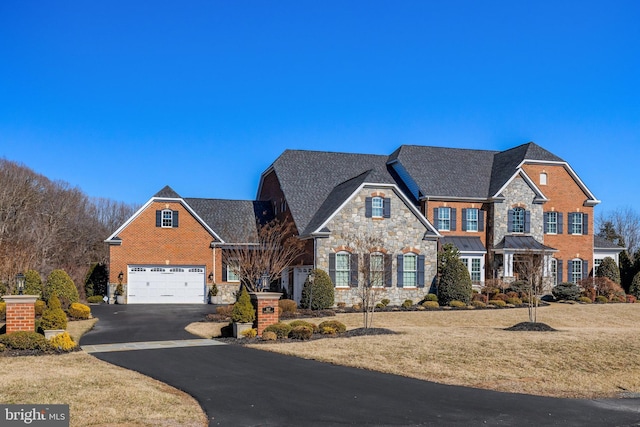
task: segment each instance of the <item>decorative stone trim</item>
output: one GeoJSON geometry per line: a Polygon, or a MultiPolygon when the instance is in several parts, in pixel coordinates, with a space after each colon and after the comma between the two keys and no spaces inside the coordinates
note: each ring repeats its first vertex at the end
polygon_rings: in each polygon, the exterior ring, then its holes
{"type": "Polygon", "coordinates": [[[387,254],[388,252],[385,248],[381,247],[373,247],[369,249],[370,254],[371,253],[380,253],[387,254]]]}
{"type": "Polygon", "coordinates": [[[385,197],[385,193],[378,191],[376,191],[371,193],[371,197],[379,197],[383,198],[385,197]]]}
{"type": "Polygon", "coordinates": [[[414,247],[407,247],[402,249],[402,253],[405,254],[410,253],[414,253],[418,255],[420,254],[420,250],[414,247]]]}
{"type": "Polygon", "coordinates": [[[353,251],[353,249],[347,246],[343,245],[341,245],[334,249],[335,254],[336,253],[341,252],[347,252],[352,253],[353,251]]]}

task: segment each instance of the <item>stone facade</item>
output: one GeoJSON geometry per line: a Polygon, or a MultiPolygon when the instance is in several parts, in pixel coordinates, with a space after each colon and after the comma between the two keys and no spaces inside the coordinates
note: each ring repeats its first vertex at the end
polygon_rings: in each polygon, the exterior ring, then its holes
{"type": "Polygon", "coordinates": [[[543,225],[543,205],[534,203],[536,194],[526,181],[518,175],[505,189],[502,193],[504,197],[504,202],[494,204],[493,230],[494,234],[493,241],[496,244],[500,242],[508,232],[508,211],[516,207],[521,207],[530,212],[530,232],[525,234],[530,235],[540,242],[544,242],[543,225]]]}
{"type": "MultiPolygon", "coordinates": [[[[376,292],[376,300],[389,299],[392,305],[399,305],[408,298],[417,303],[428,293],[436,275],[437,244],[436,240],[424,240],[423,238],[428,229],[411,208],[390,188],[379,188],[363,187],[326,225],[331,232],[329,238],[317,238],[316,243],[316,267],[329,272],[329,254],[338,252],[342,248],[349,248],[353,243],[349,236],[371,236],[380,237],[383,242],[383,247],[375,248],[375,252],[383,252],[391,256],[391,287],[380,288],[376,292]],[[419,288],[397,287],[397,254],[411,252],[425,256],[425,286],[419,288]],[[366,218],[365,213],[365,199],[374,195],[389,198],[391,203],[390,218],[366,218]]],[[[358,288],[335,288],[335,303],[343,302],[349,305],[359,303],[358,288]]],[[[364,277],[360,277],[361,283],[364,277]]]]}

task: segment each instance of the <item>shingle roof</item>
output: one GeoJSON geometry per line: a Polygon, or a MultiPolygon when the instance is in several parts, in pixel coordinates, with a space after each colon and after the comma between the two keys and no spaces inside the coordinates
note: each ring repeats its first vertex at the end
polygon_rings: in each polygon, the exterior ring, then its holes
{"type": "Polygon", "coordinates": [[[624,248],[615,243],[600,236],[596,235],[594,237],[594,248],[603,249],[617,249],[621,251],[625,249],[624,248]]]}
{"type": "Polygon", "coordinates": [[[449,243],[454,245],[460,252],[486,252],[486,249],[482,243],[479,237],[451,236],[447,236],[440,239],[441,244],[444,245],[449,243]]]}
{"type": "Polygon", "coordinates": [[[273,218],[273,211],[270,203],[266,202],[239,200],[205,199],[195,198],[184,198],[185,201],[206,224],[227,243],[243,243],[255,241],[257,230],[257,221],[264,223],[273,218]]]}
{"type": "Polygon", "coordinates": [[[167,185],[152,197],[161,198],[181,198],[171,187],[167,185]]]}
{"type": "Polygon", "coordinates": [[[322,224],[328,215],[332,213],[332,209],[336,208],[363,182],[387,184],[398,184],[386,166],[388,156],[376,155],[294,150],[286,150],[272,165],[288,204],[290,212],[301,235],[314,231],[313,227],[322,224]]]}

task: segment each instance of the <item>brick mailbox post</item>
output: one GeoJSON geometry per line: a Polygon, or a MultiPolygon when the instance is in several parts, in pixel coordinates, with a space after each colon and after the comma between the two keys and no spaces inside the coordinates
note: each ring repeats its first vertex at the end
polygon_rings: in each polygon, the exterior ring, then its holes
{"type": "Polygon", "coordinates": [[[279,320],[279,309],[278,302],[282,294],[274,292],[259,292],[255,293],[251,293],[252,302],[257,311],[257,335],[261,336],[265,328],[270,325],[277,323],[279,320]]]}
{"type": "Polygon", "coordinates": [[[8,334],[19,331],[35,331],[35,302],[39,296],[35,295],[5,295],[3,298],[6,304],[6,333],[8,334]]]}

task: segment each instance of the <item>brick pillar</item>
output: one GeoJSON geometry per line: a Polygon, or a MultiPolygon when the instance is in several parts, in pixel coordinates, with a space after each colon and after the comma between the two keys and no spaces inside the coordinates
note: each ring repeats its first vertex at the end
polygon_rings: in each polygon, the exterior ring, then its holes
{"type": "Polygon", "coordinates": [[[35,331],[35,302],[39,296],[35,295],[6,295],[2,297],[6,303],[6,333],[8,334],[19,331],[35,331]]]}
{"type": "Polygon", "coordinates": [[[257,311],[257,333],[259,337],[267,326],[277,323],[279,320],[279,309],[278,302],[282,294],[273,292],[261,292],[257,293],[251,293],[252,302],[257,311]]]}

